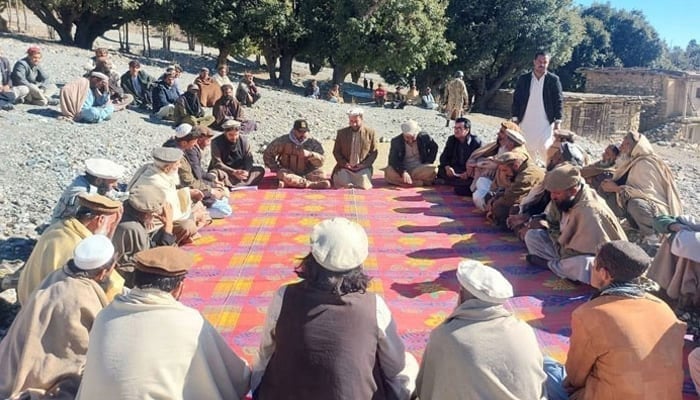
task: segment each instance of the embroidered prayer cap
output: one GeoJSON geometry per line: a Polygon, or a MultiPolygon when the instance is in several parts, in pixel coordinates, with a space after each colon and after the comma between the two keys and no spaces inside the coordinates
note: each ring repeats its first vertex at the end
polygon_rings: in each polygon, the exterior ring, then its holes
{"type": "Polygon", "coordinates": [[[134,257],[135,263],[135,269],[152,274],[170,277],[175,277],[185,275],[194,264],[194,255],[177,247],[169,246],[160,246],[137,252],[134,257]]]}
{"type": "Polygon", "coordinates": [[[89,194],[84,192],[77,195],[79,206],[87,208],[98,214],[114,214],[120,211],[122,207],[122,203],[117,200],[113,200],[105,196],[97,194],[89,194]]]}
{"type": "Polygon", "coordinates": [[[152,155],[155,160],[167,163],[175,163],[183,157],[183,153],[180,149],[168,147],[160,147],[152,150],[152,155]]]}
{"type": "Polygon", "coordinates": [[[193,129],[192,125],[186,123],[182,123],[175,128],[175,137],[179,139],[189,136],[193,129]]]}
{"type": "Polygon", "coordinates": [[[458,265],[457,274],[457,278],[461,286],[477,298],[483,301],[491,303],[500,304],[505,303],[508,299],[513,297],[513,288],[509,281],[497,270],[491,267],[487,266],[476,260],[463,260],[458,265]]]}
{"type": "Polygon", "coordinates": [[[526,154],[519,152],[508,152],[498,155],[493,159],[499,164],[506,164],[518,161],[522,163],[528,159],[528,157],[526,154]]]}
{"type": "Polygon", "coordinates": [[[84,271],[94,270],[104,266],[113,259],[115,251],[114,247],[110,239],[106,236],[99,234],[94,234],[80,241],[74,250],[73,255],[73,262],[76,267],[84,271]]]}
{"type": "Polygon", "coordinates": [[[222,129],[225,131],[229,129],[236,129],[240,128],[241,124],[240,122],[234,119],[227,119],[222,125],[222,129]]]}
{"type": "Polygon", "coordinates": [[[337,272],[345,272],[360,266],[368,258],[369,247],[368,238],[364,229],[358,224],[345,218],[337,217],[322,221],[313,227],[310,239],[312,256],[321,266],[330,271],[337,272]]]}
{"type": "Polygon", "coordinates": [[[307,121],[303,119],[299,119],[294,122],[293,129],[303,131],[307,131],[309,130],[307,121]]]}
{"type": "Polygon", "coordinates": [[[522,145],[526,143],[526,140],[523,135],[519,132],[515,130],[511,129],[506,129],[506,136],[511,140],[517,144],[522,145]]]}
{"type": "Polygon", "coordinates": [[[128,201],[129,205],[137,211],[145,213],[153,213],[160,212],[165,202],[165,192],[156,186],[150,185],[138,185],[130,191],[128,201]]]}
{"type": "Polygon", "coordinates": [[[363,116],[364,111],[363,110],[363,109],[359,107],[355,107],[348,110],[346,114],[349,116],[363,116]]]}
{"type": "Polygon", "coordinates": [[[122,177],[125,171],[124,167],[108,159],[96,158],[93,158],[85,160],[86,173],[97,178],[112,180],[116,180],[122,177]]]}
{"type": "Polygon", "coordinates": [[[92,77],[100,79],[102,81],[108,81],[109,79],[109,77],[101,72],[94,71],[90,73],[90,77],[92,77]]]}
{"type": "Polygon", "coordinates": [[[567,162],[559,165],[546,173],[544,180],[544,185],[545,189],[551,192],[554,191],[564,191],[580,184],[582,180],[580,169],[573,165],[567,162]]]}
{"type": "Polygon", "coordinates": [[[199,87],[196,84],[192,83],[187,86],[187,91],[194,90],[195,90],[199,91],[199,87]]]}
{"type": "Polygon", "coordinates": [[[421,128],[416,121],[410,119],[405,122],[401,124],[401,130],[403,134],[408,134],[412,136],[415,136],[420,132],[421,128]]]}
{"type": "Polygon", "coordinates": [[[515,122],[507,120],[501,122],[501,127],[505,129],[509,129],[518,132],[520,132],[520,128],[515,122]]]}

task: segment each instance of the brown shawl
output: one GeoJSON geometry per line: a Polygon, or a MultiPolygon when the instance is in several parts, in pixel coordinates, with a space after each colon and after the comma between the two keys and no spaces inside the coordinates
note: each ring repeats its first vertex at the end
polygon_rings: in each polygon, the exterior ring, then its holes
{"type": "Polygon", "coordinates": [[[193,82],[199,87],[199,97],[202,107],[213,107],[218,98],[221,96],[221,89],[219,84],[214,80],[210,77],[205,80],[199,77],[193,82]]]}

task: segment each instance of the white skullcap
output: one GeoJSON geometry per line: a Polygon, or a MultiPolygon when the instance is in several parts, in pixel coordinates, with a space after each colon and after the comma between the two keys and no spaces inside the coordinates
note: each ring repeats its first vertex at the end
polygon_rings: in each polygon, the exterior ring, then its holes
{"type": "Polygon", "coordinates": [[[100,234],[96,234],[86,238],[79,242],[74,251],[73,257],[73,261],[76,267],[84,271],[94,270],[103,266],[109,262],[114,255],[115,250],[110,238],[100,234]]]}
{"type": "Polygon", "coordinates": [[[336,272],[344,272],[360,266],[368,256],[369,247],[367,234],[360,225],[345,218],[331,218],[323,221],[314,226],[310,238],[312,256],[325,269],[336,272]]]}
{"type": "Polygon", "coordinates": [[[347,113],[348,116],[363,116],[363,109],[359,107],[355,107],[348,110],[347,113]]]}
{"type": "Polygon", "coordinates": [[[459,263],[457,271],[457,278],[462,287],[463,287],[477,298],[486,302],[498,304],[503,303],[513,296],[513,289],[510,283],[500,272],[493,268],[485,265],[478,261],[474,260],[464,260],[459,263]]]}
{"type": "Polygon", "coordinates": [[[401,124],[401,130],[403,134],[409,134],[413,136],[415,136],[419,133],[421,129],[417,122],[413,120],[410,119],[405,122],[401,124]]]}
{"type": "Polygon", "coordinates": [[[186,136],[192,131],[193,127],[192,125],[185,123],[178,125],[175,129],[175,137],[178,138],[182,138],[186,136]]]}
{"type": "Polygon", "coordinates": [[[86,169],[86,173],[95,177],[104,179],[115,180],[121,178],[125,172],[125,168],[111,160],[99,158],[92,158],[85,161],[86,169]]]}
{"type": "Polygon", "coordinates": [[[96,71],[92,71],[94,72],[91,72],[90,76],[93,77],[97,78],[103,81],[109,81],[109,77],[106,75],[102,73],[96,71]]]}

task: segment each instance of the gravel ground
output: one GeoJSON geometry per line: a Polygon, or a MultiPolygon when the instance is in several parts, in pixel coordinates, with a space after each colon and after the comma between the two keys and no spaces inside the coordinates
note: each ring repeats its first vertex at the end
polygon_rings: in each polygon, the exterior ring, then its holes
{"type": "MultiPolygon", "coordinates": [[[[37,228],[48,221],[51,211],[63,189],[75,175],[82,173],[84,159],[92,157],[109,158],[127,167],[127,177],[149,158],[150,151],[173,134],[172,126],[151,119],[148,115],[130,111],[117,112],[110,121],[96,125],[79,124],[58,120],[58,107],[39,108],[25,105],[19,105],[11,112],[0,111],[0,150],[3,162],[0,179],[0,267],[11,268],[18,264],[10,261],[26,258],[37,235],[37,228]]],[[[260,163],[262,148],[274,138],[289,131],[294,119],[307,118],[313,134],[321,140],[333,140],[336,131],[347,123],[345,113],[350,106],[309,99],[300,96],[303,83],[311,77],[305,64],[295,65],[296,88],[289,90],[279,90],[266,84],[264,70],[255,70],[263,97],[254,107],[246,110],[247,118],[259,121],[259,130],[250,136],[260,163]]],[[[55,83],[61,85],[83,74],[92,52],[21,36],[3,35],[0,52],[12,62],[22,58],[28,45],[36,43],[43,48],[43,66],[55,83]]],[[[415,119],[423,129],[434,135],[441,146],[452,131],[445,127],[445,119],[433,111],[409,106],[402,110],[394,110],[365,107],[365,122],[376,129],[384,142],[399,133],[399,124],[409,118],[415,119]]],[[[670,164],[678,179],[679,190],[687,212],[698,216],[699,158],[697,146],[664,141],[657,149],[670,164]]],[[[169,60],[138,58],[147,72],[156,77],[174,60],[186,68],[179,84],[182,89],[195,78],[194,73],[202,66],[214,67],[215,58],[187,51],[184,44],[175,42],[173,46],[175,52],[169,60]]],[[[471,113],[472,130],[488,142],[494,139],[500,118],[471,113]]],[[[580,143],[596,160],[606,144],[588,141],[584,137],[580,143]]],[[[129,59],[113,51],[111,56],[117,71],[126,71],[129,59]]],[[[232,67],[234,75],[239,76],[245,70],[254,67],[247,59],[232,67]]],[[[330,70],[325,70],[313,77],[322,82],[330,78],[330,70]]],[[[100,45],[114,49],[116,44],[100,38],[100,45]]],[[[347,82],[345,88],[362,89],[347,82]]],[[[386,160],[379,160],[377,165],[384,166],[386,160]]],[[[368,75],[377,83],[378,76],[368,75]]]]}

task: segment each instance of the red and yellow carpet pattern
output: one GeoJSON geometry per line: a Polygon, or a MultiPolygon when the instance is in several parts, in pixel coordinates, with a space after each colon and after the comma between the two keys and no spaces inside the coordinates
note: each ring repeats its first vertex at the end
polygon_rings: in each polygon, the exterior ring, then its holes
{"type": "MultiPolygon", "coordinates": [[[[549,270],[528,266],[524,260],[525,248],[512,234],[503,232],[489,225],[468,199],[457,196],[447,187],[400,189],[381,186],[368,191],[356,190],[250,190],[234,192],[231,198],[234,214],[226,219],[216,220],[201,232],[203,236],[187,249],[197,254],[197,266],[189,275],[181,301],[200,310],[223,334],[233,349],[251,362],[259,341],[259,335],[272,294],[280,285],[297,279],[293,271],[300,258],[308,254],[308,236],[313,225],[326,218],[341,216],[356,221],[366,229],[370,239],[370,255],[365,265],[366,272],[373,277],[371,289],[384,297],[392,311],[407,349],[420,359],[431,330],[450,314],[456,303],[458,284],[455,277],[456,266],[461,259],[470,258],[479,260],[502,271],[515,287],[515,297],[505,305],[535,329],[544,354],[565,361],[570,330],[570,312],[593,292],[587,285],[576,286],[553,275],[549,270]]],[[[695,393],[691,383],[687,379],[685,393],[695,393]]]]}

